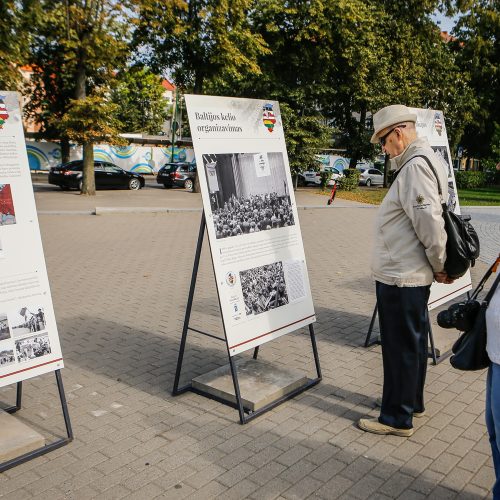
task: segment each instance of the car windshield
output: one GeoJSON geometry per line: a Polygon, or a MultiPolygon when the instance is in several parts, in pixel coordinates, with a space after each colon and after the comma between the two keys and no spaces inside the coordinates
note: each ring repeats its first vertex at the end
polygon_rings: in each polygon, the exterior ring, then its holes
{"type": "Polygon", "coordinates": [[[357,169],[359,170],[362,175],[364,173],[368,170],[366,169],[357,169]]]}

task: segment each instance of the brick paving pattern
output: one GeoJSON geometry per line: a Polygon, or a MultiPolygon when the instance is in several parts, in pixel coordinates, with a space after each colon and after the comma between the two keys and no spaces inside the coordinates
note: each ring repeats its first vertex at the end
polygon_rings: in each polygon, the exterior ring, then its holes
{"type": "MultiPolygon", "coordinates": [[[[447,360],[429,368],[426,388],[427,416],[416,421],[416,431],[410,439],[369,434],[356,429],[355,420],[368,414],[376,417],[375,400],[381,393],[382,369],[380,347],[362,348],[374,304],[374,287],[369,275],[370,240],[376,210],[336,206],[329,210],[310,209],[299,212],[317,318],[315,326],[324,379],[319,385],[244,426],[239,425],[236,410],[191,393],[172,398],[171,391],[199,223],[200,213],[89,215],[39,215],[46,258],[65,362],[63,374],[76,441],[61,449],[0,474],[0,499],[82,499],[149,498],[356,499],[487,498],[494,476],[484,421],[485,372],[462,373],[451,368],[447,360]]],[[[24,407],[17,416],[48,437],[62,433],[63,426],[53,374],[24,382],[24,407]]],[[[221,324],[208,247],[205,241],[193,311],[192,326],[221,334],[221,324]]],[[[265,360],[315,374],[306,328],[262,346],[260,356],[265,360]]],[[[224,364],[228,358],[223,344],[189,334],[183,381],[224,364]]],[[[7,405],[15,399],[15,386],[0,389],[0,400],[7,405]]],[[[481,261],[473,270],[474,283],[487,268],[481,261]]]]}

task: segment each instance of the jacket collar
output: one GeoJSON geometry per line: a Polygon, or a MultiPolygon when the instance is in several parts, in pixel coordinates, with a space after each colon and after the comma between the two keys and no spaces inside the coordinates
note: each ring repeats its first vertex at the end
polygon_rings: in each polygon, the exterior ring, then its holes
{"type": "Polygon", "coordinates": [[[399,170],[409,159],[418,154],[418,150],[424,147],[429,147],[428,139],[424,137],[420,137],[408,145],[407,147],[400,155],[396,156],[390,160],[391,164],[391,170],[399,170]]]}

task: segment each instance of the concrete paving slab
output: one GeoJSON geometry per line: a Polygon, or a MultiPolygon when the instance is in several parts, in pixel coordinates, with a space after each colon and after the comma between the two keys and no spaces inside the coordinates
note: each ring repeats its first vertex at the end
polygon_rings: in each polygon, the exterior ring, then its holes
{"type": "MultiPolygon", "coordinates": [[[[249,359],[243,359],[236,362],[240,391],[244,408],[255,411],[307,384],[307,377],[302,373],[259,360],[249,359]]],[[[192,387],[236,404],[234,386],[229,363],[208,373],[197,377],[192,380],[192,387]]]]}
{"type": "Polygon", "coordinates": [[[0,410],[0,464],[42,447],[45,445],[45,438],[40,434],[22,422],[14,416],[4,411],[0,410]]]}

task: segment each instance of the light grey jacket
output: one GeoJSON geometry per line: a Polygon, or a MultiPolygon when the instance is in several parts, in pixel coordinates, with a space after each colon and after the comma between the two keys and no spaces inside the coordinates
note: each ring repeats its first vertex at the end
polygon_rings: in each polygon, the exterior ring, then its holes
{"type": "Polygon", "coordinates": [[[443,203],[448,199],[447,173],[442,161],[436,156],[426,138],[417,138],[400,155],[390,160],[399,172],[380,206],[376,221],[372,265],[372,272],[375,280],[386,284],[407,287],[430,285],[433,281],[433,273],[443,271],[446,257],[446,235],[441,205],[436,178],[424,159],[420,157],[412,159],[416,155],[422,154],[429,158],[439,177],[443,196],[443,203]]]}

